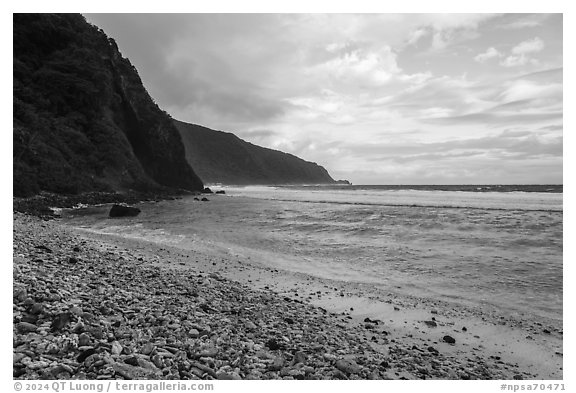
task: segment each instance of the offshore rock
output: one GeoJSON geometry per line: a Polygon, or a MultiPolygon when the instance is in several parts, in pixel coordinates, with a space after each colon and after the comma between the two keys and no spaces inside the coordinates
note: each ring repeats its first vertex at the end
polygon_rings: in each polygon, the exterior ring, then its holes
{"type": "Polygon", "coordinates": [[[133,207],[116,204],[114,204],[111,209],[109,213],[109,217],[133,217],[138,215],[141,211],[140,209],[133,207]]]}

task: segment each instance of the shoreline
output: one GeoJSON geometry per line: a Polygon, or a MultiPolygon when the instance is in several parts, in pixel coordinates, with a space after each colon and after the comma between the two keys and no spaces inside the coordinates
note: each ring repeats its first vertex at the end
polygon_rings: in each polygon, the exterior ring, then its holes
{"type": "MultiPolygon", "coordinates": [[[[179,337],[181,345],[188,340],[212,343],[219,353],[204,360],[211,372],[199,373],[196,366],[188,366],[195,378],[217,378],[217,368],[228,377],[256,379],[401,379],[562,379],[561,354],[534,353],[545,340],[562,340],[556,331],[545,337],[535,335],[534,346],[515,345],[516,354],[509,353],[502,343],[488,340],[504,329],[504,342],[521,341],[524,330],[517,330],[482,320],[482,315],[473,321],[467,313],[460,317],[461,309],[451,309],[441,302],[423,304],[421,299],[412,299],[390,296],[386,299],[365,299],[354,285],[339,287],[339,283],[263,266],[229,249],[197,244],[193,251],[110,235],[96,234],[54,221],[46,222],[16,213],[14,217],[15,262],[14,280],[16,289],[21,282],[18,270],[21,265],[33,271],[39,268],[37,254],[54,259],[70,253],[72,243],[83,244],[80,259],[88,272],[92,261],[98,260],[100,266],[115,267],[121,259],[121,265],[140,273],[152,269],[174,285],[182,285],[178,278],[194,274],[211,284],[223,285],[225,290],[211,292],[212,304],[226,303],[226,308],[254,308],[257,303],[231,299],[262,297],[275,304],[270,319],[276,320],[274,334],[263,337],[246,327],[245,322],[231,321],[234,313],[216,316],[203,312],[198,316],[199,323],[210,321],[214,326],[208,335],[193,338],[184,333],[179,337]],[[241,342],[234,343],[232,352],[259,359],[254,368],[233,367],[219,356],[227,353],[213,337],[220,329],[223,319],[228,328],[236,329],[235,337],[241,342]],[[298,342],[302,350],[271,349],[265,345],[279,336],[288,343],[298,342]],[[296,352],[304,352],[309,360],[305,366],[293,364],[296,352]],[[47,255],[33,245],[39,242],[48,243],[47,247],[55,250],[47,255]],[[533,353],[541,364],[526,364],[520,360],[533,353]],[[300,317],[291,319],[292,324],[279,323],[287,312],[300,317]],[[456,339],[455,344],[448,344],[442,339],[446,334],[456,339]],[[328,342],[323,348],[313,349],[321,336],[320,342],[328,342]],[[323,318],[321,326],[314,322],[319,315],[323,318]],[[432,327],[427,324],[433,317],[437,326],[432,327]],[[22,238],[28,238],[28,245],[21,242],[22,238]],[[252,333],[252,339],[241,341],[252,333]],[[341,348],[355,348],[345,352],[341,348]],[[339,338],[330,340],[334,333],[339,338]],[[344,367],[348,361],[351,369],[344,367]],[[378,314],[381,318],[369,317],[378,314]]],[[[100,378],[121,376],[116,369],[123,370],[126,354],[113,354],[109,338],[92,348],[99,359],[94,362],[109,366],[100,378]]],[[[124,348],[131,348],[133,357],[149,364],[156,354],[142,354],[142,342],[122,342],[113,331],[115,340],[124,348]]],[[[42,378],[33,368],[22,367],[23,356],[15,363],[15,370],[27,370],[19,377],[42,378]]],[[[80,353],[77,347],[64,357],[80,371],[86,366],[77,362],[80,353]]],[[[73,267],[59,261],[57,268],[77,275],[78,261],[73,267]]],[[[120,290],[129,292],[134,289],[117,284],[105,287],[110,291],[120,290]]],[[[15,327],[27,308],[19,304],[22,314],[15,313],[15,327]]],[[[154,379],[165,377],[156,366],[154,379]]],[[[70,304],[60,304],[60,310],[71,309],[70,304]]],[[[177,293],[168,291],[173,300],[179,297],[177,293]]],[[[44,332],[50,337],[47,318],[44,332]]],[[[125,310],[119,314],[129,320],[125,310]]],[[[193,361],[188,350],[187,362],[193,361]]],[[[161,349],[157,362],[163,359],[161,349]]],[[[79,335],[70,331],[72,337],[79,335]]]]}
{"type": "Polygon", "coordinates": [[[58,209],[73,208],[77,206],[81,206],[96,207],[104,204],[117,203],[135,204],[145,202],[158,202],[164,200],[172,200],[180,198],[184,196],[201,194],[201,191],[194,192],[182,190],[159,189],[151,191],[104,192],[95,191],[82,193],[74,195],[68,195],[46,192],[42,192],[36,195],[28,197],[13,197],[13,212],[22,213],[48,220],[53,219],[58,217],[54,209],[58,209]]]}

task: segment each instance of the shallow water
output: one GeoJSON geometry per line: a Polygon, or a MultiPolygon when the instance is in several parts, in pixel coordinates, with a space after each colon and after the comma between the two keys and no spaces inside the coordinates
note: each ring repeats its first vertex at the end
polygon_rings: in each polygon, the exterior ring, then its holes
{"type": "Polygon", "coordinates": [[[397,292],[531,314],[562,320],[562,251],[563,214],[561,193],[515,192],[488,193],[428,190],[397,190],[336,188],[331,189],[305,188],[246,187],[242,188],[225,188],[227,194],[210,196],[211,202],[197,202],[190,198],[143,205],[143,213],[137,217],[124,220],[107,219],[105,207],[69,213],[65,219],[73,225],[87,228],[93,231],[149,240],[184,248],[194,248],[194,243],[200,241],[231,247],[264,264],[325,278],[363,283],[397,292]]]}

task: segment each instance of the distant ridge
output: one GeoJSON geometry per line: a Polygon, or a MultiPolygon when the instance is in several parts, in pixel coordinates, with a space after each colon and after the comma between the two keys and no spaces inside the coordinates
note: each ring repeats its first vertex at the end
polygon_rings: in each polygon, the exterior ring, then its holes
{"type": "Polygon", "coordinates": [[[179,131],[186,150],[186,159],[205,183],[218,183],[234,185],[260,184],[265,185],[294,184],[332,184],[336,182],[323,167],[290,154],[258,146],[243,140],[231,133],[213,130],[202,126],[174,120],[174,123],[179,131]]]}

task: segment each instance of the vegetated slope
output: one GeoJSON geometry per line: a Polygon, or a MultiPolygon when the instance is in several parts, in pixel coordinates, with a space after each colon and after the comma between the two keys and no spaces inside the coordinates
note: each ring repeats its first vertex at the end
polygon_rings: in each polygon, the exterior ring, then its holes
{"type": "Polygon", "coordinates": [[[335,183],[325,168],[314,163],[303,160],[293,155],[254,145],[239,138],[233,134],[214,130],[202,126],[176,121],[174,122],[179,130],[186,149],[186,159],[206,183],[220,183],[234,185],[259,184],[312,184],[335,183]]]}
{"type": "Polygon", "coordinates": [[[147,92],[136,70],[130,62],[121,55],[115,42],[100,29],[90,24],[80,14],[13,14],[14,55],[13,60],[13,109],[14,113],[13,136],[13,184],[15,196],[27,196],[43,191],[74,194],[86,191],[135,189],[150,190],[166,187],[199,190],[204,185],[186,161],[184,147],[170,116],[157,106],[147,92]]]}

